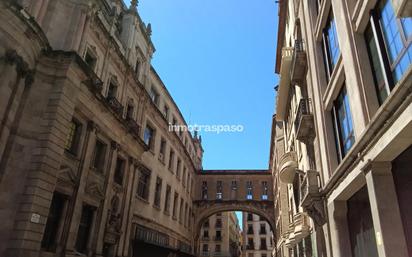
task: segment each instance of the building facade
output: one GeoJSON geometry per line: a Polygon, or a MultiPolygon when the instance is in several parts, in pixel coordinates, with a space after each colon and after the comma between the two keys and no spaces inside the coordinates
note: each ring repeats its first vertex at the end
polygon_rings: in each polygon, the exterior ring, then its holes
{"type": "Polygon", "coordinates": [[[192,200],[195,171],[201,169],[202,154],[201,139],[185,131],[170,131],[170,125],[186,125],[185,120],[150,62],[155,49],[151,41],[151,26],[143,23],[137,11],[137,1],[132,1],[128,8],[119,0],[0,1],[0,119],[0,217],[4,222],[0,226],[0,256],[193,256],[195,247],[192,234],[194,220],[192,200]]]}
{"type": "Polygon", "coordinates": [[[211,216],[204,222],[201,229],[200,244],[200,256],[210,256],[233,257],[241,257],[241,233],[238,219],[235,212],[224,212],[222,213],[218,213],[211,216]]]}
{"type": "Polygon", "coordinates": [[[276,256],[302,256],[367,257],[412,256],[411,207],[404,201],[412,196],[411,184],[412,176],[407,167],[412,161],[412,90],[412,14],[410,1],[386,0],[343,1],[337,0],[308,1],[288,0],[279,2],[279,21],[276,63],[276,71],[280,78],[277,90],[276,113],[273,119],[270,164],[274,178],[276,225],[276,256]]]}
{"type": "Polygon", "coordinates": [[[273,239],[273,234],[270,226],[264,218],[258,215],[251,213],[243,212],[242,220],[243,226],[243,237],[243,248],[242,257],[272,257],[273,239]]]}

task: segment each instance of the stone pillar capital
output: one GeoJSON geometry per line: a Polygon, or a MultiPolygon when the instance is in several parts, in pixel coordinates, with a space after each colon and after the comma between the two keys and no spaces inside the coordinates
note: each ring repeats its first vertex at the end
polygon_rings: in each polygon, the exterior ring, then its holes
{"type": "Polygon", "coordinates": [[[373,174],[376,175],[390,175],[392,170],[392,166],[391,162],[387,161],[374,161],[368,160],[366,164],[361,168],[364,174],[366,175],[371,172],[375,173],[373,174]]]}

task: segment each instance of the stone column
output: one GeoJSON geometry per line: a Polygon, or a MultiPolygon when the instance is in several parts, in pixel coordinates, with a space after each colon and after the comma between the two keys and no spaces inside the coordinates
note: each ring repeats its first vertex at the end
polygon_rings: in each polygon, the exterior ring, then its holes
{"type": "Polygon", "coordinates": [[[121,237],[119,243],[119,249],[118,256],[128,256],[129,242],[130,232],[132,225],[134,192],[136,192],[134,185],[137,185],[137,182],[135,182],[136,176],[136,172],[137,160],[131,157],[129,159],[129,170],[124,172],[127,176],[126,180],[127,186],[126,193],[123,199],[126,199],[123,213],[122,222],[122,232],[121,237]]]}
{"type": "Polygon", "coordinates": [[[392,166],[390,162],[372,162],[364,168],[366,178],[369,197],[375,233],[376,233],[376,238],[379,257],[389,257],[394,256],[403,257],[407,257],[408,255],[407,247],[399,208],[394,182],[391,170],[392,166]]]}
{"type": "MultiPolygon", "coordinates": [[[[96,249],[96,255],[101,256],[103,251],[104,239],[106,227],[108,216],[108,210],[111,208],[110,204],[112,199],[112,191],[113,179],[119,147],[120,147],[118,143],[112,140],[111,145],[111,151],[109,155],[109,160],[108,165],[109,169],[107,172],[105,184],[105,190],[104,188],[105,197],[102,204],[103,204],[100,209],[101,211],[98,216],[97,225],[97,230],[95,234],[94,233],[97,246],[96,249]]],[[[120,201],[118,207],[120,210],[120,201]]]]}
{"type": "Polygon", "coordinates": [[[341,201],[335,200],[333,203],[329,203],[328,207],[329,215],[329,220],[331,239],[332,251],[334,257],[351,257],[352,255],[351,250],[351,246],[349,232],[347,220],[347,206],[346,201],[341,201]]]}
{"type": "Polygon", "coordinates": [[[79,178],[79,183],[78,187],[73,195],[72,203],[69,209],[72,212],[69,219],[69,229],[68,234],[66,240],[66,252],[74,252],[75,244],[77,235],[78,227],[81,215],[82,207],[83,203],[82,199],[87,180],[87,176],[90,168],[90,163],[92,159],[93,149],[94,151],[94,145],[96,141],[96,137],[97,125],[90,121],[87,128],[89,132],[88,140],[84,143],[87,144],[84,157],[83,162],[78,173],[79,178]]]}

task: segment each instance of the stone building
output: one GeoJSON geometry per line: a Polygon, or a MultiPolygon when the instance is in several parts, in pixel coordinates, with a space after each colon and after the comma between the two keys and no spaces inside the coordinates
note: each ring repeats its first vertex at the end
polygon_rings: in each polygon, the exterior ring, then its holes
{"type": "Polygon", "coordinates": [[[195,171],[201,169],[202,155],[201,139],[185,131],[170,131],[169,124],[186,125],[185,120],[150,62],[155,49],[150,38],[152,26],[144,24],[138,14],[136,0],[127,8],[121,0],[17,0],[5,0],[0,2],[0,217],[0,256],[192,256],[194,249],[192,233],[194,221],[192,200],[195,171]]]}
{"type": "Polygon", "coordinates": [[[276,256],[302,256],[367,257],[412,256],[411,208],[407,200],[412,198],[412,177],[408,169],[412,161],[412,17],[411,0],[369,0],[357,1],[325,0],[319,1],[285,0],[279,2],[279,20],[276,63],[276,71],[280,78],[277,90],[276,112],[272,128],[270,167],[274,176],[276,228],[276,256]]]}
{"type": "Polygon", "coordinates": [[[240,229],[239,222],[234,211],[228,212],[218,213],[211,216],[204,222],[201,228],[200,245],[201,249],[200,252],[200,256],[210,256],[233,257],[241,257],[241,244],[240,229]]]}
{"type": "Polygon", "coordinates": [[[273,238],[273,234],[270,226],[264,218],[258,215],[251,213],[243,212],[242,222],[243,224],[243,246],[242,257],[272,257],[273,238]]]}

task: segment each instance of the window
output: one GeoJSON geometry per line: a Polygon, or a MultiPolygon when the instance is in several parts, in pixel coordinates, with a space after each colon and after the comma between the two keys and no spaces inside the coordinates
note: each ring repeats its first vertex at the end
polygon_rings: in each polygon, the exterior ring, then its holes
{"type": "Polygon", "coordinates": [[[107,98],[111,99],[112,98],[116,98],[117,94],[117,85],[112,81],[110,81],[109,86],[108,92],[107,94],[107,98]]]}
{"type": "Polygon", "coordinates": [[[399,81],[412,62],[412,18],[397,19],[394,12],[391,1],[387,0],[384,0],[380,2],[378,10],[379,20],[384,38],[385,44],[387,51],[387,55],[393,75],[394,83],[399,81]]]}
{"type": "Polygon", "coordinates": [[[216,219],[215,227],[218,228],[222,228],[222,219],[218,218],[219,219],[216,219]]]}
{"type": "Polygon", "coordinates": [[[173,218],[177,218],[177,213],[178,197],[179,197],[178,193],[175,192],[174,198],[173,209],[173,218]]]}
{"type": "Polygon", "coordinates": [[[221,245],[219,244],[218,243],[215,247],[215,252],[220,253],[221,251],[221,245]]]}
{"type": "Polygon", "coordinates": [[[268,200],[268,186],[267,181],[262,181],[262,194],[261,196],[262,200],[268,200]]]}
{"type": "Polygon", "coordinates": [[[208,252],[208,244],[203,244],[202,249],[203,252],[206,253],[208,252]]]}
{"type": "Polygon", "coordinates": [[[179,179],[181,179],[180,174],[181,176],[181,161],[179,157],[177,160],[176,175],[176,177],[179,179]]]}
{"type": "Polygon", "coordinates": [[[98,139],[97,138],[94,151],[94,155],[92,165],[93,168],[100,172],[103,172],[104,167],[105,163],[105,158],[107,145],[98,139]]]}
{"type": "Polygon", "coordinates": [[[349,101],[346,90],[345,86],[344,86],[338,96],[334,103],[333,110],[333,115],[335,131],[335,136],[338,153],[339,160],[342,160],[351,148],[355,141],[351,114],[349,105],[349,101]]]}
{"type": "Polygon", "coordinates": [[[57,246],[58,232],[62,219],[63,211],[66,200],[62,194],[54,192],[49,212],[47,219],[46,225],[41,244],[41,248],[45,250],[50,252],[54,252],[57,246]]]}
{"type": "MultiPolygon", "coordinates": [[[[169,170],[173,171],[174,161],[175,154],[173,150],[171,149],[170,148],[169,157],[169,162],[168,166],[169,170]]],[[[177,177],[179,177],[178,175],[177,173],[177,177]]],[[[179,172],[178,170],[177,172],[179,172]]]]}
{"type": "Polygon", "coordinates": [[[223,188],[222,181],[217,181],[216,186],[216,199],[218,200],[222,200],[223,198],[223,188]]]}
{"type": "Polygon", "coordinates": [[[215,241],[221,241],[222,239],[222,234],[220,230],[217,230],[216,233],[215,241]]]}
{"type": "Polygon", "coordinates": [[[260,224],[260,233],[261,235],[265,235],[266,233],[266,225],[264,224],[260,224]]]}
{"type": "Polygon", "coordinates": [[[218,217],[221,217],[223,215],[221,214],[223,213],[220,212],[216,213],[217,218],[218,217]]]}
{"type": "Polygon", "coordinates": [[[157,177],[156,180],[155,191],[154,202],[154,206],[159,207],[160,207],[161,195],[162,183],[162,179],[159,177],[157,177]]]}
{"type": "Polygon", "coordinates": [[[168,120],[169,118],[169,108],[165,103],[163,113],[165,119],[168,120]]]}
{"type": "Polygon", "coordinates": [[[247,181],[246,184],[247,194],[246,199],[248,200],[252,200],[253,198],[253,188],[252,183],[251,181],[247,181]]]}
{"type": "Polygon", "coordinates": [[[149,93],[149,95],[152,101],[155,105],[158,105],[159,101],[159,94],[155,88],[153,87],[152,87],[149,93]]]}
{"type": "Polygon", "coordinates": [[[267,250],[266,239],[267,238],[261,238],[260,241],[260,250],[267,250]]]}
{"type": "Polygon", "coordinates": [[[206,239],[210,238],[209,237],[209,231],[208,230],[204,230],[203,233],[203,237],[206,239]]]}
{"type": "Polygon", "coordinates": [[[139,75],[140,69],[140,61],[138,58],[136,61],[135,68],[135,72],[138,78],[139,75]]]}
{"type": "Polygon", "coordinates": [[[325,60],[326,67],[329,77],[331,76],[335,66],[336,66],[340,54],[340,50],[337,35],[336,28],[336,24],[333,15],[333,13],[331,12],[327,21],[326,26],[323,31],[323,45],[325,60]]]}
{"type": "Polygon", "coordinates": [[[208,182],[204,181],[202,183],[202,198],[203,200],[207,200],[208,198],[208,190],[207,183],[208,182]]]}
{"type": "Polygon", "coordinates": [[[161,138],[159,153],[159,160],[160,160],[164,163],[165,154],[166,148],[166,140],[163,138],[161,138]]]}
{"type": "Polygon", "coordinates": [[[186,187],[186,167],[184,167],[183,170],[182,179],[182,183],[183,187],[186,187]]]}
{"type": "Polygon", "coordinates": [[[253,214],[249,213],[247,215],[247,220],[249,221],[253,221],[253,214]]]}
{"type": "Polygon", "coordinates": [[[81,123],[74,119],[73,118],[70,124],[69,131],[69,132],[66,139],[65,149],[69,152],[73,154],[77,154],[80,142],[81,130],[82,126],[81,123]]]}
{"type": "Polygon", "coordinates": [[[144,132],[144,140],[145,144],[153,150],[154,144],[154,137],[155,131],[151,126],[147,125],[144,132]]]}
{"type": "Polygon", "coordinates": [[[140,173],[139,177],[138,188],[137,187],[138,192],[137,193],[139,197],[145,200],[148,200],[149,194],[150,180],[151,172],[147,170],[141,170],[140,173]]]}
{"type": "Polygon", "coordinates": [[[253,225],[251,224],[248,225],[247,234],[254,234],[253,227],[253,225]]]}
{"type": "Polygon", "coordinates": [[[184,222],[184,226],[187,227],[188,221],[187,223],[188,215],[188,205],[189,204],[185,203],[185,211],[184,222]]]}
{"type": "Polygon", "coordinates": [[[369,58],[371,65],[372,73],[375,85],[377,92],[379,103],[382,104],[388,95],[389,89],[387,89],[388,84],[385,81],[382,65],[379,58],[379,52],[378,47],[375,40],[373,31],[370,25],[365,29],[365,39],[368,51],[369,58]]]}
{"type": "Polygon", "coordinates": [[[96,66],[97,60],[96,55],[92,53],[90,49],[88,49],[85,54],[85,55],[84,59],[87,65],[94,71],[96,66]]]}
{"type": "Polygon", "coordinates": [[[248,250],[254,250],[254,242],[253,238],[248,238],[248,242],[247,247],[248,250]]]}
{"type": "Polygon", "coordinates": [[[179,218],[179,223],[182,223],[183,221],[183,211],[184,201],[182,197],[180,200],[179,218]]]}
{"type": "Polygon", "coordinates": [[[123,180],[125,164],[125,160],[118,158],[116,162],[116,166],[114,176],[114,182],[120,185],[124,184],[123,183],[123,180]]]}
{"type": "Polygon", "coordinates": [[[377,92],[379,102],[382,104],[395,84],[400,80],[412,62],[412,18],[402,18],[400,19],[396,17],[390,0],[381,0],[375,9],[371,13],[370,23],[365,31],[365,38],[371,65],[374,82],[377,92]]]}
{"type": "Polygon", "coordinates": [[[171,191],[171,186],[169,185],[168,184],[166,188],[165,199],[165,204],[164,211],[167,213],[169,213],[170,209],[170,205],[171,191]]]}
{"type": "Polygon", "coordinates": [[[134,107],[133,103],[128,103],[126,111],[126,119],[129,120],[133,120],[134,107]]]}
{"type": "Polygon", "coordinates": [[[77,236],[75,247],[76,250],[81,253],[86,254],[87,248],[88,246],[91,233],[91,229],[93,222],[94,209],[93,207],[88,205],[84,205],[82,209],[78,231],[77,236]]]}
{"type": "Polygon", "coordinates": [[[190,189],[191,177],[191,176],[189,172],[187,174],[187,183],[186,181],[187,187],[187,192],[191,191],[188,189],[190,189]]]}

